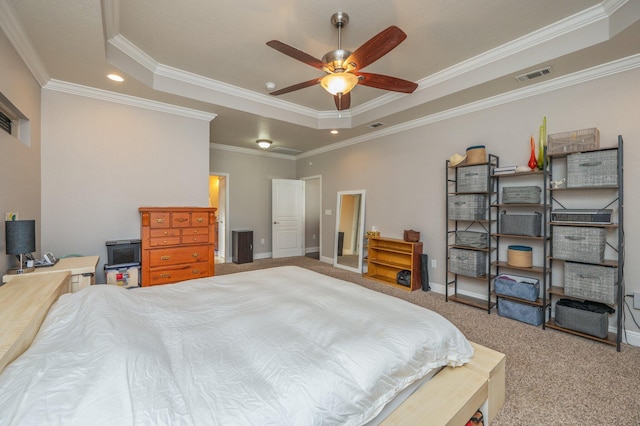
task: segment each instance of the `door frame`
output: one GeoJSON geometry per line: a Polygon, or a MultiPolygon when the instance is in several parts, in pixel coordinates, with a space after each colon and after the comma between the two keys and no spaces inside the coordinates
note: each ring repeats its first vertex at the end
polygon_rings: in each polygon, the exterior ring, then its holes
{"type": "Polygon", "coordinates": [[[225,211],[225,217],[224,232],[223,236],[224,240],[224,253],[221,255],[224,259],[225,263],[229,263],[232,261],[230,247],[230,228],[229,224],[230,220],[230,211],[229,207],[230,203],[230,190],[229,192],[230,184],[230,177],[229,173],[214,172],[210,172],[209,175],[212,176],[225,177],[225,189],[226,197],[224,205],[225,211]]]}
{"type": "MultiPolygon", "coordinates": [[[[322,204],[322,175],[315,175],[301,178],[299,179],[304,181],[311,180],[318,180],[319,191],[318,208],[319,209],[318,214],[319,221],[318,240],[318,245],[319,249],[320,261],[322,258],[322,244],[323,240],[322,235],[322,211],[323,213],[322,204]]],[[[305,202],[308,195],[307,191],[305,191],[305,202]]],[[[305,215],[305,222],[306,220],[306,213],[305,215]]],[[[306,229],[306,222],[305,227],[306,229]]]]}

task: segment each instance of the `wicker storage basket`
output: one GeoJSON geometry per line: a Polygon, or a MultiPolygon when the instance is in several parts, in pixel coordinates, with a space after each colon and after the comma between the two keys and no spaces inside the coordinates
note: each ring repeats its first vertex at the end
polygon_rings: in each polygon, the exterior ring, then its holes
{"type": "Polygon", "coordinates": [[[449,271],[453,273],[474,277],[477,277],[486,275],[486,253],[481,251],[465,250],[464,249],[450,248],[450,254],[449,271]]]}
{"type": "Polygon", "coordinates": [[[500,233],[504,234],[528,236],[541,236],[542,214],[538,212],[531,214],[509,214],[503,211],[500,215],[500,233]]]}
{"type": "Polygon", "coordinates": [[[457,192],[467,193],[476,192],[486,192],[488,185],[488,167],[485,165],[474,165],[476,166],[460,167],[456,168],[457,192]]]}
{"type": "Polygon", "coordinates": [[[452,195],[448,197],[448,219],[455,220],[485,220],[487,216],[486,201],[486,195],[480,194],[463,194],[459,195],[452,195]]]}
{"type": "Polygon", "coordinates": [[[572,188],[602,186],[617,186],[618,164],[617,157],[618,153],[616,149],[596,152],[572,154],[567,157],[567,188],[572,188]]]}
{"type": "Polygon", "coordinates": [[[590,300],[608,304],[614,304],[616,300],[616,280],[617,268],[575,263],[570,262],[566,262],[564,272],[564,291],[566,295],[590,300]]]}
{"type": "Polygon", "coordinates": [[[476,146],[472,146],[466,149],[466,165],[482,164],[487,163],[487,157],[486,150],[484,145],[478,145],[476,146]]]}
{"type": "Polygon", "coordinates": [[[541,188],[537,186],[517,186],[515,187],[503,187],[502,194],[502,202],[505,204],[539,204],[541,201],[541,188]]]}
{"type": "Polygon", "coordinates": [[[556,303],[555,314],[555,321],[557,325],[572,330],[602,338],[608,337],[608,317],[612,310],[608,311],[594,307],[594,303],[576,301],[567,299],[561,299],[556,303]]]}
{"type": "Polygon", "coordinates": [[[606,229],[602,228],[588,227],[553,226],[553,258],[580,262],[601,263],[604,261],[604,254],[606,242],[606,229]]]}
{"type": "Polygon", "coordinates": [[[507,274],[497,276],[494,282],[495,294],[500,295],[514,297],[530,301],[536,301],[539,296],[540,288],[540,284],[538,279],[507,274]]]}
{"type": "Polygon", "coordinates": [[[517,320],[532,325],[539,326],[543,323],[544,313],[542,306],[536,306],[498,297],[498,315],[504,317],[517,320]]]}
{"type": "Polygon", "coordinates": [[[532,247],[520,245],[509,245],[507,253],[508,258],[507,262],[510,266],[527,268],[532,267],[532,247]]]}
{"type": "Polygon", "coordinates": [[[477,248],[487,248],[488,244],[488,232],[464,231],[456,231],[455,238],[455,245],[459,246],[463,246],[477,248]]]}
{"type": "Polygon", "coordinates": [[[547,155],[550,155],[583,151],[597,149],[599,146],[599,130],[596,128],[588,128],[590,129],[585,129],[548,135],[547,142],[547,155]]]}

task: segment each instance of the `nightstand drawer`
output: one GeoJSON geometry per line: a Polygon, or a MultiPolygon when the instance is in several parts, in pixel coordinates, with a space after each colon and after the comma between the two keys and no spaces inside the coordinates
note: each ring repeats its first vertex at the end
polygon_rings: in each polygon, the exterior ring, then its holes
{"type": "Polygon", "coordinates": [[[152,247],[158,247],[174,245],[179,245],[181,241],[181,238],[177,236],[173,237],[166,237],[150,238],[149,241],[149,246],[152,247]]]}
{"type": "Polygon", "coordinates": [[[164,229],[151,229],[149,233],[150,237],[155,238],[161,237],[180,236],[180,230],[178,229],[173,229],[168,228],[164,229]]]}

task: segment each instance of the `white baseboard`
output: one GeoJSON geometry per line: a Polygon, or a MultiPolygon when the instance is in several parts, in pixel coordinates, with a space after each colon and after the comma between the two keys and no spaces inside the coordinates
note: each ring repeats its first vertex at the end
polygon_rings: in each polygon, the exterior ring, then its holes
{"type": "Polygon", "coordinates": [[[305,249],[305,253],[313,253],[321,251],[319,247],[306,247],[305,249]]]}

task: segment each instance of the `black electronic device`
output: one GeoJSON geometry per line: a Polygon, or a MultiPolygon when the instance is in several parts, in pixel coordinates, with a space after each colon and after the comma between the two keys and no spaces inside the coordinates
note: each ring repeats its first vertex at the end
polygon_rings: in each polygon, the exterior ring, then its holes
{"type": "Polygon", "coordinates": [[[610,224],[612,219],[613,209],[558,209],[551,212],[552,221],[555,222],[591,223],[602,224],[610,224]]]}

